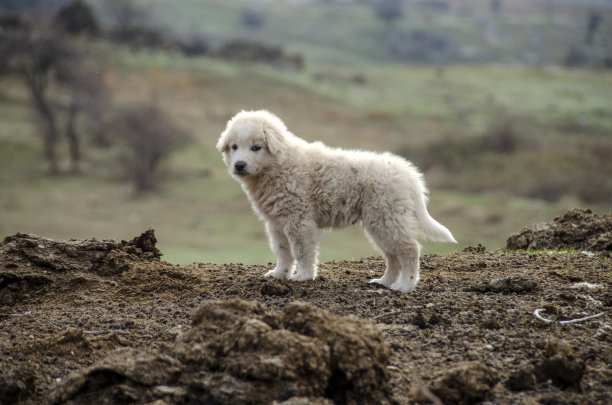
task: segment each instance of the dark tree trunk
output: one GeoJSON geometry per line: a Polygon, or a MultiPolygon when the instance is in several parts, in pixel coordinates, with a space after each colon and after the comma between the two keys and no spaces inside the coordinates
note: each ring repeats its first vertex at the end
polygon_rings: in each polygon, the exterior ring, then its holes
{"type": "Polygon", "coordinates": [[[56,149],[58,138],[58,131],[55,116],[45,94],[46,86],[45,80],[41,78],[37,78],[33,75],[27,75],[26,79],[31,90],[36,111],[42,122],[43,127],[44,155],[48,164],[48,169],[50,174],[55,174],[59,173],[59,167],[56,149]]]}
{"type": "Polygon", "coordinates": [[[68,114],[66,130],[66,136],[68,140],[70,159],[70,172],[77,173],[80,171],[80,164],[81,156],[79,140],[76,129],[76,120],[78,115],[79,109],[78,101],[73,96],[68,109],[68,114]]]}
{"type": "Polygon", "coordinates": [[[600,25],[602,18],[599,13],[595,11],[591,11],[589,14],[587,26],[587,32],[585,42],[588,45],[593,45],[595,37],[597,30],[600,25]]]}
{"type": "Polygon", "coordinates": [[[135,179],[136,191],[139,193],[150,191],[156,188],[158,178],[157,177],[157,162],[153,157],[143,154],[136,157],[133,168],[133,174],[135,179]]]}

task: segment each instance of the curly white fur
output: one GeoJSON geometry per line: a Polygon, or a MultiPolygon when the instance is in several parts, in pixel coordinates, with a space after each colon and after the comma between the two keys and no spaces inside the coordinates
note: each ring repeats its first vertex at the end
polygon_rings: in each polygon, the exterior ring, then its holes
{"type": "Polygon", "coordinates": [[[319,229],[351,226],[361,222],[369,238],[383,252],[388,266],[383,276],[370,282],[378,283],[398,291],[407,292],[415,287],[419,279],[419,261],[420,247],[417,236],[440,242],[456,242],[449,230],[432,218],[426,208],[427,191],[421,173],[408,161],[390,153],[378,153],[330,148],[319,142],[309,143],[292,134],[278,117],[267,111],[242,111],[230,120],[217,145],[232,176],[240,182],[255,210],[265,222],[271,247],[278,258],[276,268],[268,272],[265,276],[300,281],[315,279],[317,272],[317,242],[319,229]]]}

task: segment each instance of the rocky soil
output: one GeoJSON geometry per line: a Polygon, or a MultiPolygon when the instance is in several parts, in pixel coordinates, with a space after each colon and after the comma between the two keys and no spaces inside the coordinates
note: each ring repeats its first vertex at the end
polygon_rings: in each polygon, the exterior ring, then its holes
{"type": "Polygon", "coordinates": [[[416,290],[406,295],[367,282],[384,271],[384,261],[377,257],[322,263],[317,281],[298,283],[264,279],[263,274],[272,267],[235,264],[172,265],[161,260],[152,230],[128,242],[85,240],[55,241],[22,233],[7,237],[0,247],[0,403],[87,403],[303,404],[514,403],[525,404],[612,404],[612,270],[609,216],[598,217],[587,211],[573,210],[553,222],[511,236],[508,251],[488,252],[481,246],[446,255],[422,256],[422,279],[416,290]],[[604,221],[600,231],[584,232],[604,221]],[[553,243],[537,245],[537,238],[553,243]]]}

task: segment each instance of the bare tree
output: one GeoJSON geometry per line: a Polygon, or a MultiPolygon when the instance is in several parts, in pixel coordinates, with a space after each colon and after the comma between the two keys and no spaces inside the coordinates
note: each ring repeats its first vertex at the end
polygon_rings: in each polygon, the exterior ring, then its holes
{"type": "Polygon", "coordinates": [[[591,10],[589,13],[587,27],[587,31],[585,41],[586,45],[592,45],[594,42],[595,35],[603,19],[599,11],[591,10]]]}
{"type": "Polygon", "coordinates": [[[172,122],[154,102],[145,104],[128,106],[123,106],[109,113],[101,123],[101,131],[116,139],[127,147],[127,151],[124,162],[134,183],[135,189],[138,193],[152,190],[157,186],[159,179],[159,170],[161,162],[180,147],[185,145],[190,139],[189,135],[175,126],[172,122]]]}
{"type": "Polygon", "coordinates": [[[101,87],[99,77],[88,73],[81,53],[59,30],[43,21],[27,21],[15,19],[2,25],[0,32],[0,52],[3,56],[0,60],[0,73],[17,75],[22,78],[30,94],[34,110],[39,119],[44,146],[43,150],[51,175],[60,172],[56,148],[61,134],[60,124],[61,120],[60,116],[63,111],[67,112],[67,123],[66,134],[70,144],[71,171],[78,171],[80,158],[80,147],[76,133],[75,120],[78,113],[82,108],[82,102],[97,93],[101,87]],[[68,106],[62,106],[53,96],[51,90],[54,86],[68,91],[70,102],[68,106]]]}
{"type": "Polygon", "coordinates": [[[21,75],[30,93],[33,105],[43,127],[41,132],[44,143],[44,153],[48,163],[50,174],[59,172],[56,149],[56,145],[59,135],[57,120],[49,99],[48,91],[54,75],[61,66],[61,61],[71,58],[72,49],[62,42],[50,28],[41,24],[38,28],[33,28],[23,22],[11,28],[3,30],[1,39],[4,57],[2,60],[4,71],[21,75]]]}
{"type": "Polygon", "coordinates": [[[97,119],[96,114],[98,104],[107,102],[107,95],[101,79],[101,67],[98,62],[95,67],[82,60],[70,68],[62,70],[58,78],[61,84],[63,84],[67,95],[67,103],[62,107],[65,112],[65,135],[67,139],[69,147],[70,165],[70,171],[75,173],[80,171],[81,155],[81,138],[78,127],[78,121],[80,116],[85,115],[91,119],[97,119]]]}
{"type": "Polygon", "coordinates": [[[100,27],[97,18],[89,4],[82,0],[75,0],[60,9],[55,17],[55,23],[62,28],[68,33],[73,35],[80,34],[95,36],[100,33],[100,27]]]}

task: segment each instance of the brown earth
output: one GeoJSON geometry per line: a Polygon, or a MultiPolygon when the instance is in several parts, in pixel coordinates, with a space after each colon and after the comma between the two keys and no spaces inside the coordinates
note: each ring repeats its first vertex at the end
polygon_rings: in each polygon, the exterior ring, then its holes
{"type": "MultiPolygon", "coordinates": [[[[612,262],[607,249],[597,253],[577,251],[523,251],[487,252],[480,247],[453,254],[421,257],[422,277],[416,290],[406,295],[367,282],[384,271],[384,261],[377,257],[321,264],[318,280],[300,283],[263,279],[263,275],[271,266],[200,264],[177,266],[161,261],[152,230],[129,242],[99,241],[53,241],[32,235],[19,234],[7,237],[0,247],[0,403],[169,403],[238,404],[263,403],[305,404],[435,403],[604,404],[612,403],[612,262]],[[602,315],[578,322],[560,323],[598,314],[602,315]]],[[[591,225],[573,222],[571,227],[581,231],[591,225]]]]}
{"type": "Polygon", "coordinates": [[[605,252],[609,255],[612,250],[612,213],[600,216],[595,214],[590,209],[580,209],[576,208],[570,210],[563,216],[556,218],[552,222],[535,224],[525,228],[509,237],[507,243],[507,249],[576,249],[605,252]]]}

